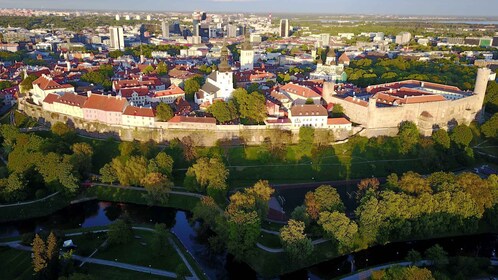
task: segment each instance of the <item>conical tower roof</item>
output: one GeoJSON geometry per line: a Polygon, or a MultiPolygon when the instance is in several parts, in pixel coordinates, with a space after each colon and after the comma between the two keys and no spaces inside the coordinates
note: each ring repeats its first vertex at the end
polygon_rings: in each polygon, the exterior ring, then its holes
{"type": "Polygon", "coordinates": [[[226,45],[226,43],[225,41],[221,50],[220,63],[218,66],[218,71],[223,72],[227,72],[231,71],[231,68],[228,62],[228,49],[226,45]]]}
{"type": "Polygon", "coordinates": [[[248,36],[250,36],[248,31],[246,31],[245,38],[245,40],[241,47],[242,50],[253,50],[252,46],[250,42],[250,37],[248,36]]]}
{"type": "Polygon", "coordinates": [[[335,59],[336,55],[336,54],[333,48],[329,48],[329,50],[327,54],[327,57],[334,57],[335,59]]]}

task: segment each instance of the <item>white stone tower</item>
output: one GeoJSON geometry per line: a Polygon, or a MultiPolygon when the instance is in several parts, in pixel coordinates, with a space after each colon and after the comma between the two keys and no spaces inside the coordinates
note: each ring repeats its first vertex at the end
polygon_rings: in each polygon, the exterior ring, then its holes
{"type": "Polygon", "coordinates": [[[242,45],[240,59],[240,70],[243,71],[248,71],[253,70],[254,66],[254,51],[250,42],[249,36],[249,32],[246,32],[245,41],[242,45]]]}

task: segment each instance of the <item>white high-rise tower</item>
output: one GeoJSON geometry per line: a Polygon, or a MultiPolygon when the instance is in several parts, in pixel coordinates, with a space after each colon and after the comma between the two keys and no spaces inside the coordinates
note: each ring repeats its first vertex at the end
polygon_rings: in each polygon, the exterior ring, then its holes
{"type": "Polygon", "coordinates": [[[109,28],[110,34],[110,48],[114,50],[119,50],[124,51],[125,47],[124,40],[124,34],[123,27],[111,27],[109,28]]]}

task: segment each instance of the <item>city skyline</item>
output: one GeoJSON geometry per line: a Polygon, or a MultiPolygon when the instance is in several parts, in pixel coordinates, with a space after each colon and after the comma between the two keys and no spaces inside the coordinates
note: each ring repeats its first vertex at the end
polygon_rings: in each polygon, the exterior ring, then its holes
{"type": "Polygon", "coordinates": [[[440,15],[449,16],[495,16],[495,12],[498,8],[498,1],[490,0],[480,0],[479,6],[472,2],[461,0],[449,0],[433,1],[427,0],[415,1],[383,0],[379,1],[357,0],[350,1],[342,0],[309,0],[304,7],[300,0],[287,0],[283,6],[281,1],[257,0],[211,0],[169,1],[161,2],[150,0],[137,1],[125,0],[109,0],[104,2],[95,0],[79,1],[33,0],[0,0],[0,8],[60,9],[85,10],[130,11],[130,10],[158,12],[202,10],[213,12],[245,12],[264,13],[268,12],[280,13],[358,14],[423,15],[436,16],[440,15]]]}

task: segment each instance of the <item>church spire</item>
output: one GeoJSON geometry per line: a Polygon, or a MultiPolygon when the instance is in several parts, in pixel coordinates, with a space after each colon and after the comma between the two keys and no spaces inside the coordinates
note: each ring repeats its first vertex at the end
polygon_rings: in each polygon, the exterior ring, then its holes
{"type": "Polygon", "coordinates": [[[218,71],[221,72],[230,72],[231,70],[231,68],[228,62],[228,49],[226,45],[226,41],[224,40],[223,46],[221,50],[220,63],[218,66],[218,71]]]}

